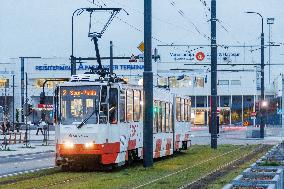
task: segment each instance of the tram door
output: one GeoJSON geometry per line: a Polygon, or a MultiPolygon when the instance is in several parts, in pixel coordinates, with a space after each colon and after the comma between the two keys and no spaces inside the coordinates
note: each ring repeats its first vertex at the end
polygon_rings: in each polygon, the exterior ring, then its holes
{"type": "Polygon", "coordinates": [[[101,91],[100,113],[100,117],[99,119],[100,124],[106,124],[108,123],[113,124],[117,124],[118,120],[118,88],[114,87],[102,86],[101,91]]]}

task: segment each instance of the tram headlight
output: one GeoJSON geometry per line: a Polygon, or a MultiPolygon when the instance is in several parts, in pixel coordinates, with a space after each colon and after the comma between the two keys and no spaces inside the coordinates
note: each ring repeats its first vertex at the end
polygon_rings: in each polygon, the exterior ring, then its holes
{"type": "Polygon", "coordinates": [[[90,149],[94,147],[94,143],[92,142],[88,142],[86,143],[85,144],[85,148],[90,149]]]}
{"type": "Polygon", "coordinates": [[[68,149],[73,149],[74,147],[74,143],[67,141],[69,142],[65,142],[64,145],[64,147],[68,149]]]}

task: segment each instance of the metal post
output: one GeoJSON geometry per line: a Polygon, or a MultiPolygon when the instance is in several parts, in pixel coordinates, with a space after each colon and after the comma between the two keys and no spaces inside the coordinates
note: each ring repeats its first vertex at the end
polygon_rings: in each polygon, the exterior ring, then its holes
{"type": "Polygon", "coordinates": [[[12,88],[13,101],[12,110],[13,114],[12,112],[13,116],[12,118],[13,120],[13,125],[12,123],[13,127],[13,132],[15,128],[15,76],[14,74],[12,78],[13,80],[13,90],[12,88]]]}
{"type": "Polygon", "coordinates": [[[271,82],[271,43],[270,45],[271,41],[271,24],[269,24],[269,85],[271,82]]]}
{"type": "Polygon", "coordinates": [[[269,85],[271,81],[271,25],[275,23],[274,22],[275,18],[267,18],[267,23],[269,26],[269,85]]]}
{"type": "Polygon", "coordinates": [[[74,18],[75,12],[78,10],[75,10],[72,15],[72,27],[71,31],[72,29],[71,34],[71,57],[70,55],[71,63],[71,76],[76,74],[76,60],[74,58],[74,18]]]}
{"type": "MultiPolygon", "coordinates": [[[[261,30],[262,28],[261,35],[261,105],[264,100],[265,99],[264,88],[264,22],[263,17],[260,13],[256,12],[252,12],[250,11],[245,13],[252,14],[256,14],[260,16],[261,18],[261,30]]],[[[265,108],[264,108],[261,106],[260,107],[261,115],[260,132],[260,138],[264,138],[264,128],[265,124],[264,115],[265,108]]]]}
{"type": "Polygon", "coordinates": [[[153,166],[153,83],[152,60],[152,0],[144,0],[144,41],[145,45],[144,60],[143,86],[145,96],[144,108],[143,129],[143,167],[149,167],[153,166]]]}
{"type": "Polygon", "coordinates": [[[281,117],[282,115],[282,133],[284,130],[284,115],[283,117],[284,109],[284,79],[283,75],[284,77],[283,73],[281,76],[282,84],[282,105],[281,103],[282,112],[281,117]]]}
{"type": "MultiPolygon", "coordinates": [[[[28,79],[27,72],[25,72],[26,80],[25,87],[26,91],[25,89],[26,94],[25,95],[25,101],[26,105],[25,108],[26,108],[25,112],[28,112],[28,104],[27,106],[28,102],[28,79]]],[[[27,120],[28,116],[26,114],[25,116],[25,124],[26,128],[25,135],[25,143],[26,145],[24,146],[28,147],[28,127],[27,120]]]]}
{"type": "Polygon", "coordinates": [[[21,109],[22,107],[21,115],[21,119],[22,123],[24,120],[24,116],[23,111],[25,99],[24,101],[24,81],[25,83],[24,78],[25,77],[24,74],[25,74],[24,71],[25,70],[24,67],[25,62],[23,61],[25,61],[24,57],[19,58],[21,59],[21,109]]]}
{"type": "Polygon", "coordinates": [[[111,76],[113,73],[113,43],[114,42],[110,41],[110,71],[109,69],[111,76]]]}
{"type": "Polygon", "coordinates": [[[211,148],[216,149],[217,149],[217,48],[216,29],[216,20],[217,22],[216,15],[216,0],[211,0],[211,125],[212,129],[211,136],[211,148]]]}
{"type": "MultiPolygon", "coordinates": [[[[263,24],[263,17],[262,20],[262,25],[261,42],[261,101],[263,101],[265,99],[264,94],[264,89],[265,91],[264,86],[264,41],[263,24]]],[[[261,118],[260,131],[260,138],[264,138],[264,128],[265,124],[264,115],[262,114],[261,118]]],[[[263,112],[263,108],[261,108],[262,112],[263,112]]]]}

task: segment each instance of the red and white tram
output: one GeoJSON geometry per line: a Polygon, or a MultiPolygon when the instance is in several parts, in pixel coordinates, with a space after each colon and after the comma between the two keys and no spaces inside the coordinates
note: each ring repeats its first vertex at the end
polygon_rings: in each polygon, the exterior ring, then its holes
{"type": "MultiPolygon", "coordinates": [[[[65,168],[72,167],[76,165],[91,166],[104,166],[122,165],[133,160],[142,159],[143,155],[143,91],[141,86],[130,85],[120,81],[99,78],[94,74],[83,74],[72,77],[70,82],[63,83],[56,88],[54,102],[54,111],[56,130],[56,164],[65,168]]],[[[153,156],[157,158],[170,155],[176,151],[185,150],[190,146],[191,108],[191,102],[190,98],[185,97],[173,94],[167,89],[154,88],[154,101],[153,156]]]]}

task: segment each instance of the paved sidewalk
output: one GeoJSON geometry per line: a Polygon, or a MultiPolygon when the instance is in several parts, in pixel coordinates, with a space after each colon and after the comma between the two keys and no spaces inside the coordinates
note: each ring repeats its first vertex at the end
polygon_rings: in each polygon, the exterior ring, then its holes
{"type": "MultiPolygon", "coordinates": [[[[18,143],[14,144],[14,137],[15,137],[12,133],[11,138],[11,143],[6,146],[6,149],[10,149],[10,151],[4,150],[5,146],[4,147],[3,141],[4,135],[0,135],[0,142],[1,140],[0,149],[0,158],[3,157],[20,155],[29,154],[34,154],[50,152],[55,152],[55,146],[54,142],[55,138],[55,133],[54,131],[50,131],[49,136],[49,140],[47,143],[43,142],[44,136],[39,132],[38,136],[37,134],[36,136],[36,130],[30,130],[28,134],[28,136],[29,142],[27,146],[24,142],[23,144],[25,130],[19,130],[22,134],[22,140],[20,144],[19,141],[19,135],[17,135],[16,142],[18,143]]],[[[9,141],[9,135],[7,135],[7,141],[9,141]]]]}

